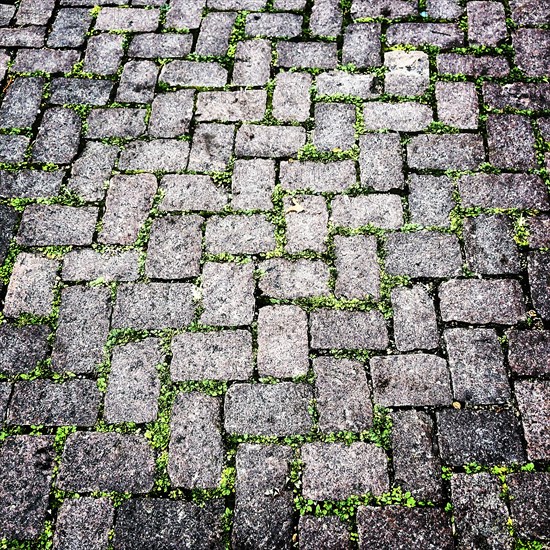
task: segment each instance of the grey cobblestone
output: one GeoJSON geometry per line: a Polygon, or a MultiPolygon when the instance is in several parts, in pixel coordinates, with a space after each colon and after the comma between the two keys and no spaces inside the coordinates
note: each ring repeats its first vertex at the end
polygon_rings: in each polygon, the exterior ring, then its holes
{"type": "Polygon", "coordinates": [[[62,279],[66,281],[90,281],[101,280],[106,282],[117,281],[132,281],[137,279],[139,275],[138,271],[139,253],[133,250],[117,252],[100,253],[93,249],[86,248],[72,250],[64,257],[62,273],[62,279]]]}
{"type": "Polygon", "coordinates": [[[271,44],[266,40],[249,40],[238,43],[235,56],[235,64],[233,70],[232,81],[234,85],[255,86],[264,86],[268,81],[270,76],[271,50],[271,44]]]}
{"type": "Polygon", "coordinates": [[[404,224],[403,215],[403,210],[401,199],[398,195],[386,194],[375,194],[371,194],[352,197],[344,195],[335,197],[332,203],[332,211],[331,220],[335,225],[356,229],[370,224],[385,229],[398,229],[404,224]]]}
{"type": "Polygon", "coordinates": [[[356,178],[355,167],[353,161],[342,161],[326,163],[316,162],[290,162],[280,161],[280,181],[283,188],[289,190],[306,190],[310,189],[316,192],[340,192],[345,190],[355,184],[356,178]]]}
{"type": "Polygon", "coordinates": [[[365,104],[363,112],[365,128],[370,131],[387,129],[390,130],[404,132],[415,132],[425,130],[433,120],[432,110],[429,106],[414,102],[394,103],[370,102],[365,104]]]}
{"type": "Polygon", "coordinates": [[[290,253],[297,253],[306,250],[312,250],[318,252],[323,252],[326,248],[325,242],[328,235],[328,211],[324,197],[303,195],[295,198],[291,198],[285,197],[283,204],[285,210],[286,230],[286,251],[290,253]]]}
{"type": "Polygon", "coordinates": [[[234,126],[230,125],[215,123],[197,124],[189,157],[188,169],[199,171],[222,171],[226,170],[228,164],[232,153],[233,146],[234,126]]]}
{"type": "Polygon", "coordinates": [[[240,159],[235,162],[232,179],[232,198],[231,203],[233,208],[239,210],[270,210],[273,206],[272,199],[272,195],[275,185],[275,165],[274,161],[266,159],[256,159],[246,160],[240,159]]]}
{"type": "Polygon", "coordinates": [[[161,209],[169,211],[219,211],[225,206],[228,200],[226,192],[221,188],[215,185],[209,176],[201,175],[185,175],[168,175],[163,177],[161,181],[161,188],[164,194],[163,198],[160,204],[161,209]]]}
{"type": "Polygon", "coordinates": [[[310,89],[312,82],[311,76],[306,73],[302,73],[280,72],[276,78],[276,83],[273,95],[273,116],[279,120],[285,122],[296,121],[303,122],[309,117],[310,111],[310,89]]]}
{"type": "Polygon", "coordinates": [[[386,93],[403,96],[411,96],[423,94],[429,85],[429,61],[428,56],[425,52],[415,51],[410,52],[402,51],[389,51],[384,54],[384,64],[388,70],[384,78],[384,88],[386,93]]]}
{"type": "Polygon", "coordinates": [[[361,183],[366,187],[371,187],[378,191],[388,191],[392,189],[401,188],[404,186],[403,163],[402,151],[399,136],[392,134],[368,134],[361,136],[359,140],[360,150],[359,162],[361,177],[361,183]]]}
{"type": "Polygon", "coordinates": [[[111,75],[117,72],[123,55],[123,47],[124,37],[119,35],[103,33],[94,36],[89,39],[84,61],[83,69],[87,72],[94,73],[100,75],[111,75]]]}
{"type": "Polygon", "coordinates": [[[18,327],[11,324],[4,323],[0,328],[0,372],[7,374],[27,373],[33,370],[37,363],[45,359],[48,351],[47,339],[50,333],[48,328],[43,325],[33,325],[18,327]]]}

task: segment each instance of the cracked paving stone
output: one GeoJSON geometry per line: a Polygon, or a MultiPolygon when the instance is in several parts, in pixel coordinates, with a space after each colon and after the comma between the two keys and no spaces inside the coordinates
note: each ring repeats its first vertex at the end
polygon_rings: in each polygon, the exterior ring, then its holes
{"type": "Polygon", "coordinates": [[[404,224],[403,213],[403,208],[401,199],[398,195],[386,194],[376,194],[371,194],[352,197],[348,196],[336,196],[332,202],[332,209],[331,220],[335,225],[357,229],[363,226],[372,225],[385,229],[398,229],[404,224]]]}
{"type": "Polygon", "coordinates": [[[485,465],[506,464],[525,461],[525,456],[520,435],[518,421],[513,411],[505,409],[496,411],[488,410],[464,410],[444,409],[437,413],[439,433],[438,439],[441,457],[443,461],[455,466],[476,462],[485,465]]]}
{"type": "Polygon", "coordinates": [[[310,314],[310,323],[311,347],[315,349],[372,349],[383,350],[388,346],[388,336],[385,321],[382,315],[378,310],[363,311],[347,311],[327,309],[317,309],[310,314]]]}
{"type": "Polygon", "coordinates": [[[285,248],[288,253],[298,253],[307,250],[312,250],[316,252],[323,252],[326,248],[325,242],[328,236],[328,211],[324,197],[318,196],[313,196],[303,195],[298,197],[284,197],[283,201],[283,205],[285,213],[286,229],[286,243],[285,248]]]}
{"type": "Polygon", "coordinates": [[[255,307],[254,293],[255,289],[255,284],[253,276],[254,266],[250,263],[245,264],[221,263],[208,262],[204,265],[201,280],[204,311],[200,319],[203,324],[218,326],[233,326],[248,325],[252,323],[255,307]]]}
{"type": "Polygon", "coordinates": [[[305,162],[285,161],[280,161],[280,172],[279,176],[281,185],[284,189],[292,191],[297,190],[312,190],[316,192],[341,192],[345,190],[356,183],[356,175],[355,166],[353,161],[346,160],[326,163],[306,161],[305,162]]]}
{"type": "Polygon", "coordinates": [[[112,323],[112,328],[158,329],[167,328],[180,328],[191,323],[195,309],[194,300],[195,285],[187,283],[123,283],[118,288],[116,302],[113,310],[112,323]]]}
{"type": "Polygon", "coordinates": [[[344,431],[361,432],[370,428],[373,422],[373,417],[370,392],[367,381],[365,369],[362,363],[345,359],[338,359],[330,357],[319,357],[313,360],[313,368],[315,375],[315,389],[316,405],[319,415],[319,427],[324,432],[337,432],[344,431]]]}
{"type": "Polygon", "coordinates": [[[293,497],[286,484],[290,474],[290,463],[293,457],[292,448],[281,445],[264,445],[240,444],[237,451],[236,462],[236,485],[235,508],[232,533],[232,547],[271,548],[289,550],[292,546],[293,522],[293,497]]]}
{"type": "Polygon", "coordinates": [[[52,354],[52,363],[54,371],[87,374],[95,373],[98,366],[103,361],[103,348],[107,340],[111,313],[110,292],[108,288],[77,286],[73,286],[62,289],[58,326],[52,354]]]}
{"type": "Polygon", "coordinates": [[[203,175],[182,174],[180,175],[167,175],[162,178],[160,186],[163,192],[163,196],[159,206],[162,210],[171,211],[207,211],[214,212],[222,210],[229,200],[226,191],[222,188],[216,185],[209,176],[203,175]]]}
{"type": "Polygon", "coordinates": [[[306,313],[301,308],[291,305],[277,305],[260,308],[258,315],[258,333],[257,368],[260,376],[271,376],[279,378],[290,378],[307,375],[309,365],[308,326],[306,313]]]}
{"type": "Polygon", "coordinates": [[[497,478],[487,473],[477,473],[470,475],[458,473],[451,478],[451,487],[454,521],[456,527],[460,549],[482,546],[507,550],[512,549],[512,540],[508,528],[508,512],[506,506],[501,497],[501,486],[497,478]]]}
{"type": "Polygon", "coordinates": [[[548,540],[550,536],[550,514],[548,504],[550,497],[550,474],[543,472],[522,472],[507,476],[506,480],[509,488],[511,516],[515,527],[515,531],[522,539],[537,539],[548,540]]]}
{"type": "Polygon", "coordinates": [[[2,481],[0,488],[0,536],[10,539],[20,539],[27,540],[36,538],[43,531],[49,500],[50,485],[53,475],[55,455],[53,445],[55,439],[51,436],[33,436],[23,435],[7,437],[0,450],[0,474],[2,481]]]}
{"type": "Polygon", "coordinates": [[[466,279],[453,279],[441,284],[439,288],[440,310],[443,321],[456,321],[475,324],[483,324],[492,323],[513,325],[525,318],[525,308],[522,290],[518,281],[510,279],[488,280],[466,279]]]}
{"type": "Polygon", "coordinates": [[[0,372],[7,375],[30,373],[39,362],[45,360],[48,350],[48,337],[50,333],[50,329],[44,325],[28,325],[19,327],[11,324],[4,323],[0,327],[0,372]]]}
{"type": "Polygon", "coordinates": [[[189,488],[215,488],[219,485],[222,473],[224,451],[221,433],[221,399],[197,392],[178,394],[173,407],[170,424],[171,434],[169,449],[168,473],[173,486],[189,488]]]}
{"type": "Polygon", "coordinates": [[[340,443],[307,443],[302,446],[302,459],[304,463],[303,484],[303,494],[305,498],[319,501],[326,500],[343,500],[353,495],[363,495],[367,493],[379,495],[389,490],[389,483],[387,467],[387,457],[383,450],[373,444],[361,442],[354,442],[350,446],[340,443]]]}
{"type": "Polygon", "coordinates": [[[260,271],[259,288],[264,295],[277,299],[291,299],[306,298],[318,296],[326,296],[330,294],[329,282],[330,274],[328,266],[323,261],[300,259],[293,261],[277,257],[260,262],[258,267],[260,271]]]}
{"type": "Polygon", "coordinates": [[[449,375],[446,361],[439,356],[423,353],[378,357],[373,357],[370,361],[370,367],[373,385],[374,401],[384,406],[440,406],[449,405],[453,402],[449,375]]]}
{"type": "Polygon", "coordinates": [[[547,428],[550,422],[550,382],[543,380],[537,380],[531,381],[525,380],[515,381],[515,392],[522,418],[522,422],[527,446],[527,453],[529,460],[547,460],[550,456],[550,443],[547,436],[547,428]]]}
{"type": "Polygon", "coordinates": [[[393,466],[396,483],[415,497],[421,500],[430,500],[437,503],[442,500],[441,462],[438,456],[433,422],[429,415],[421,411],[412,410],[408,411],[392,411],[392,430],[391,441],[393,456],[393,466]]]}
{"type": "Polygon", "coordinates": [[[156,279],[182,279],[200,275],[200,261],[202,249],[202,234],[201,227],[204,220],[200,216],[192,215],[184,215],[180,216],[174,215],[155,219],[152,225],[149,240],[145,270],[147,276],[156,279]]]}
{"type": "Polygon", "coordinates": [[[36,425],[59,426],[65,425],[90,426],[95,425],[98,415],[101,396],[94,380],[70,380],[61,384],[46,380],[38,380],[16,382],[12,394],[7,422],[13,425],[36,425]]]}
{"type": "Polygon", "coordinates": [[[134,422],[138,424],[155,421],[157,417],[160,388],[160,381],[156,366],[162,362],[164,357],[160,350],[160,341],[155,338],[147,338],[141,341],[129,343],[123,346],[118,346],[113,349],[107,389],[105,394],[104,417],[107,422],[111,423],[134,422]]]}
{"type": "MultiPolygon", "coordinates": [[[[253,366],[252,338],[250,333],[244,330],[222,331],[199,333],[185,332],[177,335],[173,338],[171,347],[172,353],[172,359],[170,369],[172,381],[197,380],[246,380],[253,375],[253,366]]],[[[307,362],[307,345],[306,347],[306,364],[307,362]]]]}
{"type": "Polygon", "coordinates": [[[351,550],[350,534],[347,526],[340,518],[333,516],[317,517],[305,516],[300,516],[299,523],[299,533],[300,547],[304,550],[315,550],[321,548],[330,548],[334,550],[351,550]]]}
{"type": "Polygon", "coordinates": [[[52,313],[54,296],[53,291],[56,284],[59,265],[58,261],[48,259],[37,254],[21,252],[15,261],[5,297],[3,313],[8,317],[16,317],[25,313],[41,316],[47,316],[52,313]]]}
{"type": "Polygon", "coordinates": [[[109,545],[109,532],[112,527],[114,519],[114,508],[110,500],[105,498],[81,497],[76,499],[70,498],[64,500],[59,510],[56,525],[56,531],[54,537],[54,547],[58,550],[77,550],[81,549],[96,550],[102,550],[109,545]]]}
{"type": "Polygon", "coordinates": [[[474,329],[453,328],[445,330],[444,336],[453,386],[454,400],[478,405],[483,404],[506,403],[511,398],[511,393],[504,364],[504,355],[496,333],[494,329],[474,329]]]}
{"type": "Polygon", "coordinates": [[[386,269],[389,274],[396,275],[407,275],[414,278],[423,277],[445,278],[461,274],[462,268],[462,259],[459,242],[456,236],[427,231],[421,231],[410,233],[394,233],[389,235],[386,244],[387,250],[386,269]]]}
{"type": "Polygon", "coordinates": [[[139,263],[139,252],[135,250],[131,250],[116,252],[108,252],[102,253],[90,248],[74,249],[64,256],[62,272],[62,279],[65,281],[92,281],[101,280],[105,282],[120,281],[133,281],[138,279],[139,275],[138,271],[139,263]]]}
{"type": "Polygon", "coordinates": [[[542,330],[512,330],[508,332],[508,363],[513,372],[525,376],[540,376],[550,373],[550,331],[542,330]]]}
{"type": "Polygon", "coordinates": [[[394,312],[394,319],[393,323],[395,343],[398,350],[402,352],[420,349],[429,350],[438,348],[439,342],[439,337],[436,314],[433,300],[423,285],[417,284],[411,288],[397,287],[391,291],[391,301],[394,312]]]}
{"type": "Polygon", "coordinates": [[[381,507],[359,506],[357,513],[357,519],[359,539],[359,548],[391,548],[397,550],[404,550],[411,547],[420,548],[427,550],[452,550],[454,545],[450,522],[443,510],[430,508],[412,508],[393,505],[381,507]]]}
{"type": "Polygon", "coordinates": [[[300,383],[281,382],[276,384],[234,384],[228,390],[225,397],[224,410],[224,430],[230,434],[266,436],[286,436],[304,434],[310,431],[314,423],[309,412],[309,405],[313,395],[309,385],[300,383]]]}
{"type": "Polygon", "coordinates": [[[117,517],[115,527],[115,548],[122,550],[137,550],[141,548],[147,548],[151,550],[177,550],[182,544],[198,550],[221,550],[223,546],[222,518],[225,508],[223,501],[216,499],[209,501],[203,506],[181,500],[171,500],[159,498],[133,498],[123,503],[117,511],[117,517]]]}
{"type": "Polygon", "coordinates": [[[275,233],[275,226],[261,214],[246,215],[213,216],[206,222],[205,243],[207,252],[214,254],[226,253],[233,254],[256,254],[268,252],[274,250],[276,246],[275,233]]]}
{"type": "Polygon", "coordinates": [[[67,440],[63,453],[56,484],[62,490],[81,492],[104,491],[113,491],[139,493],[148,491],[152,489],[154,480],[154,462],[152,449],[146,439],[140,435],[122,434],[114,432],[106,433],[76,432],[70,435],[67,440]]]}

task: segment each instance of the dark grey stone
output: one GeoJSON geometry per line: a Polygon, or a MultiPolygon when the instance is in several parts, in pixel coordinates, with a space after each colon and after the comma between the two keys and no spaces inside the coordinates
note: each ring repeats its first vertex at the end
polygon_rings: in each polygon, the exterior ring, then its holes
{"type": "Polygon", "coordinates": [[[5,323],[0,326],[0,372],[10,375],[27,373],[33,370],[36,366],[38,362],[45,359],[48,349],[48,345],[47,341],[49,334],[49,328],[43,325],[30,325],[18,327],[11,324],[5,323]]]}
{"type": "Polygon", "coordinates": [[[287,436],[307,433],[311,428],[313,422],[308,410],[313,393],[308,385],[288,382],[282,382],[275,384],[236,384],[231,386],[225,396],[224,411],[224,425],[225,431],[231,434],[242,434],[273,436],[287,436]]]}
{"type": "Polygon", "coordinates": [[[173,486],[192,489],[199,488],[214,488],[218,486],[221,478],[224,456],[224,451],[221,433],[221,399],[197,392],[179,394],[176,398],[172,411],[170,426],[171,432],[169,451],[168,473],[173,486]]]}
{"type": "Polygon", "coordinates": [[[61,187],[62,181],[66,173],[64,170],[44,171],[38,170],[27,169],[16,172],[6,171],[0,171],[0,196],[8,198],[34,198],[53,197],[58,195],[61,187]]]}
{"type": "Polygon", "coordinates": [[[119,281],[133,281],[139,278],[138,270],[140,253],[136,250],[132,250],[116,252],[110,251],[102,253],[90,248],[82,248],[70,251],[64,257],[62,273],[62,279],[66,281],[93,281],[100,280],[104,282],[119,281]]]}
{"type": "Polygon", "coordinates": [[[155,59],[156,58],[174,58],[183,57],[189,54],[191,50],[193,40],[191,34],[164,33],[160,34],[147,33],[145,34],[138,34],[133,37],[128,50],[128,55],[131,57],[155,59]]]}
{"type": "Polygon", "coordinates": [[[542,330],[511,330],[508,334],[508,363],[513,372],[525,376],[540,376],[550,373],[550,331],[542,330]]]}
{"type": "Polygon", "coordinates": [[[280,161],[280,185],[287,190],[310,190],[318,192],[342,192],[356,183],[356,175],[355,166],[353,161],[346,160],[326,163],[309,161],[299,162],[280,161]]]}
{"type": "Polygon", "coordinates": [[[358,67],[363,68],[381,65],[381,40],[380,42],[381,26],[377,23],[355,23],[347,25],[344,35],[344,39],[342,53],[342,60],[345,65],[351,63],[358,67]]]}
{"type": "Polygon", "coordinates": [[[26,150],[30,141],[28,137],[19,135],[0,135],[0,162],[5,163],[15,163],[23,161],[26,150]]]}
{"type": "Polygon", "coordinates": [[[101,399],[96,383],[92,380],[72,380],[62,383],[57,383],[46,380],[34,380],[30,381],[22,381],[15,383],[11,399],[7,422],[13,425],[37,425],[60,426],[65,425],[92,426],[96,423],[101,399]]]}
{"type": "Polygon", "coordinates": [[[527,381],[515,381],[515,392],[522,418],[522,423],[527,446],[527,453],[529,460],[548,460],[550,457],[550,442],[547,436],[547,428],[550,422],[550,381],[543,380],[527,381]]]}
{"type": "Polygon", "coordinates": [[[153,99],[155,86],[158,74],[158,67],[154,62],[147,60],[142,60],[138,61],[128,61],[125,65],[120,80],[117,92],[117,100],[121,102],[150,103],[153,99]]]}
{"type": "Polygon", "coordinates": [[[81,78],[53,78],[51,85],[51,95],[49,98],[49,103],[61,105],[70,104],[105,105],[109,100],[110,94],[113,87],[113,82],[108,80],[100,80],[81,78]]]}
{"type": "Polygon", "coordinates": [[[550,319],[550,255],[542,252],[530,252],[528,259],[528,269],[530,289],[533,305],[542,318],[546,320],[550,319]]]}
{"type": "Polygon", "coordinates": [[[124,52],[123,48],[124,40],[124,36],[117,34],[111,34],[103,33],[89,38],[84,59],[84,63],[83,67],[84,71],[101,75],[111,75],[117,73],[124,52]]]}
{"type": "MultiPolygon", "coordinates": [[[[550,108],[550,83],[525,83],[521,82],[505,84],[500,84],[489,82],[484,82],[482,90],[485,103],[491,107],[498,109],[504,109],[508,107],[516,109],[543,110],[550,108]]],[[[538,124],[544,120],[543,118],[538,124]]]]}
{"type": "Polygon", "coordinates": [[[77,48],[83,45],[88,30],[92,22],[92,17],[89,10],[84,8],[63,8],[58,12],[47,40],[47,46],[54,48],[61,48],[68,47],[77,48]]]}
{"type": "Polygon", "coordinates": [[[525,455],[520,437],[518,421],[513,411],[505,409],[496,411],[488,410],[463,410],[445,409],[437,413],[437,418],[439,433],[438,441],[442,460],[450,465],[459,466],[474,462],[486,465],[507,464],[525,461],[525,455]]]}
{"type": "Polygon", "coordinates": [[[6,90],[0,109],[0,129],[32,127],[39,113],[42,93],[44,86],[44,79],[40,77],[17,77],[6,90]]]}
{"type": "Polygon", "coordinates": [[[333,516],[318,517],[308,516],[301,516],[299,520],[299,533],[300,549],[305,550],[316,550],[320,548],[335,550],[351,550],[350,534],[346,525],[340,518],[333,516]]]}
{"type": "Polygon", "coordinates": [[[489,160],[495,166],[502,169],[525,170],[536,168],[535,137],[530,120],[526,117],[518,115],[489,115],[487,122],[489,160]]]}

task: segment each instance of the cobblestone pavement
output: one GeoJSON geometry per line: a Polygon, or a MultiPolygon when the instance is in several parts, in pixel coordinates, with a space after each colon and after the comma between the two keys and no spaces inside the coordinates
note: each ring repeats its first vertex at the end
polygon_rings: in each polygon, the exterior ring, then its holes
{"type": "Polygon", "coordinates": [[[169,0],[29,0],[0,5],[0,269],[3,309],[0,331],[0,549],[346,549],[546,549],[550,539],[550,0],[169,0]]]}

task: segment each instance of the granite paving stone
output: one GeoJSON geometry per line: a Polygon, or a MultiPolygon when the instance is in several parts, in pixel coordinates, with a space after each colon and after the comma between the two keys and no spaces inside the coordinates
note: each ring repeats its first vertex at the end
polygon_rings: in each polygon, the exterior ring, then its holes
{"type": "Polygon", "coordinates": [[[544,330],[538,330],[534,331],[526,330],[514,330],[509,331],[507,334],[509,340],[508,351],[508,362],[512,371],[520,375],[534,376],[538,376],[550,373],[550,331],[544,330]]]}
{"type": "Polygon", "coordinates": [[[397,50],[385,52],[384,57],[384,64],[387,69],[384,79],[384,91],[388,94],[403,96],[411,96],[423,94],[429,85],[429,59],[426,53],[419,51],[412,51],[410,52],[397,50]]]}
{"type": "Polygon", "coordinates": [[[373,194],[363,195],[353,197],[345,195],[337,196],[332,201],[332,209],[331,222],[337,226],[348,227],[353,229],[357,229],[363,226],[371,225],[385,229],[398,229],[404,224],[403,213],[403,208],[401,199],[398,195],[371,193],[373,194]]]}
{"type": "Polygon", "coordinates": [[[323,252],[326,248],[325,242],[328,236],[328,212],[325,199],[321,196],[303,195],[299,197],[284,197],[283,206],[285,210],[286,232],[286,243],[285,247],[286,251],[292,254],[301,252],[307,250],[311,250],[317,252],[323,252]]]}
{"type": "Polygon", "coordinates": [[[181,175],[167,175],[162,178],[160,185],[163,195],[160,205],[160,209],[168,211],[208,211],[213,212],[221,210],[228,203],[228,197],[227,193],[221,186],[217,186],[208,175],[197,175],[183,174],[181,175]]]}
{"type": "Polygon", "coordinates": [[[302,122],[308,119],[310,112],[310,90],[312,83],[312,78],[309,74],[300,72],[279,72],[276,78],[272,101],[273,112],[273,116],[280,121],[287,122],[295,121],[302,122]]]}
{"type": "Polygon", "coordinates": [[[286,161],[281,161],[279,165],[279,176],[281,185],[284,189],[292,191],[297,190],[311,190],[317,192],[333,192],[337,193],[345,190],[356,183],[356,171],[354,163],[348,160],[343,161],[327,162],[328,163],[305,161],[306,162],[286,161]]]}
{"type": "Polygon", "coordinates": [[[338,70],[320,73],[315,80],[318,95],[335,96],[342,95],[351,96],[355,96],[364,99],[369,99],[377,96],[378,92],[374,75],[368,74],[353,74],[338,70]]]}
{"type": "Polygon", "coordinates": [[[59,194],[66,171],[62,170],[47,171],[31,170],[22,170],[17,172],[7,171],[0,171],[0,196],[7,198],[44,198],[53,197],[59,194]]]}
{"type": "Polygon", "coordinates": [[[48,344],[47,340],[50,333],[49,328],[44,325],[28,325],[19,327],[12,324],[5,323],[0,326],[0,372],[7,375],[28,373],[34,369],[37,364],[45,359],[48,351],[48,344]]]}
{"type": "Polygon", "coordinates": [[[59,10],[52,25],[52,29],[47,40],[47,45],[52,48],[57,48],[70,47],[77,48],[83,45],[87,33],[90,27],[92,21],[92,17],[89,11],[85,8],[64,8],[59,10]]]}
{"type": "Polygon", "coordinates": [[[370,133],[361,136],[359,140],[360,151],[359,162],[362,186],[371,187],[377,191],[385,192],[394,189],[398,189],[404,187],[403,160],[402,147],[398,135],[390,133],[370,133]]]}
{"type": "Polygon", "coordinates": [[[144,134],[146,128],[145,122],[146,109],[120,108],[110,108],[106,109],[94,109],[90,114],[87,120],[88,126],[86,136],[89,138],[106,138],[110,137],[129,138],[134,138],[144,134]]]}
{"type": "Polygon", "coordinates": [[[232,82],[235,85],[248,86],[262,86],[266,85],[270,77],[270,65],[272,56],[271,51],[271,43],[266,40],[247,40],[238,43],[235,55],[235,64],[233,69],[232,82]]]}
{"type": "Polygon", "coordinates": [[[550,288],[549,284],[550,266],[550,255],[539,252],[530,252],[528,259],[528,269],[530,289],[533,305],[542,318],[546,320],[550,318],[550,288]]]}
{"type": "Polygon", "coordinates": [[[223,66],[216,62],[200,62],[176,60],[170,62],[163,66],[159,78],[160,82],[164,82],[172,86],[189,86],[212,87],[221,87],[225,85],[227,81],[227,71],[223,66]]]}
{"type": "Polygon", "coordinates": [[[229,46],[229,41],[231,33],[236,17],[236,13],[230,12],[211,12],[202,20],[198,37],[195,46],[195,53],[202,56],[221,56],[225,55],[229,46]]]}
{"type": "Polygon", "coordinates": [[[51,85],[51,95],[49,98],[50,103],[59,105],[70,104],[105,105],[109,100],[110,94],[114,84],[108,80],[101,80],[81,78],[62,78],[53,78],[51,85]]]}
{"type": "Polygon", "coordinates": [[[189,162],[187,168],[192,171],[221,172],[226,170],[231,159],[233,147],[234,126],[225,124],[215,123],[200,123],[195,129],[193,142],[189,156],[189,162]]]}
{"type": "Polygon", "coordinates": [[[232,178],[232,195],[231,204],[233,208],[237,210],[269,210],[273,207],[272,196],[275,187],[276,171],[275,162],[268,159],[239,159],[235,161],[232,178]]]}
{"type": "Polygon", "coordinates": [[[133,250],[114,252],[110,251],[101,253],[91,248],[81,248],[70,251],[64,258],[61,277],[65,281],[101,281],[105,282],[120,281],[133,281],[138,279],[139,275],[138,271],[139,265],[139,251],[133,250]]]}
{"type": "Polygon", "coordinates": [[[117,92],[117,100],[120,102],[147,103],[153,100],[155,84],[157,80],[158,68],[154,62],[147,60],[129,61],[124,66],[117,92]]]}
{"type": "Polygon", "coordinates": [[[128,55],[131,57],[152,59],[157,58],[173,58],[184,57],[190,53],[192,45],[192,37],[188,34],[165,33],[159,34],[146,33],[134,35],[128,49],[128,55]]]}
{"type": "Polygon", "coordinates": [[[40,106],[42,93],[45,81],[42,77],[19,77],[14,80],[5,93],[0,109],[0,128],[5,129],[31,127],[35,121],[40,111],[40,106]]]}
{"type": "Polygon", "coordinates": [[[355,143],[355,132],[354,125],[356,117],[355,111],[355,107],[352,105],[332,103],[319,103],[315,105],[315,129],[313,139],[313,143],[317,149],[324,151],[328,151],[336,149],[346,150],[351,148],[355,143]]]}
{"type": "Polygon", "coordinates": [[[375,102],[367,102],[364,107],[363,114],[365,129],[369,131],[382,130],[389,130],[401,132],[416,132],[424,130],[433,122],[433,116],[432,109],[427,105],[414,102],[393,103],[375,102]]]}
{"type": "Polygon", "coordinates": [[[84,60],[83,70],[87,72],[105,76],[117,73],[124,52],[123,47],[124,41],[124,37],[119,34],[102,33],[93,36],[89,39],[84,60]]]}
{"type": "Polygon", "coordinates": [[[352,548],[350,538],[350,534],[345,523],[337,517],[333,516],[318,517],[310,516],[301,516],[299,522],[299,533],[300,547],[306,550],[313,550],[319,548],[330,548],[342,550],[348,550],[352,548]]]}

